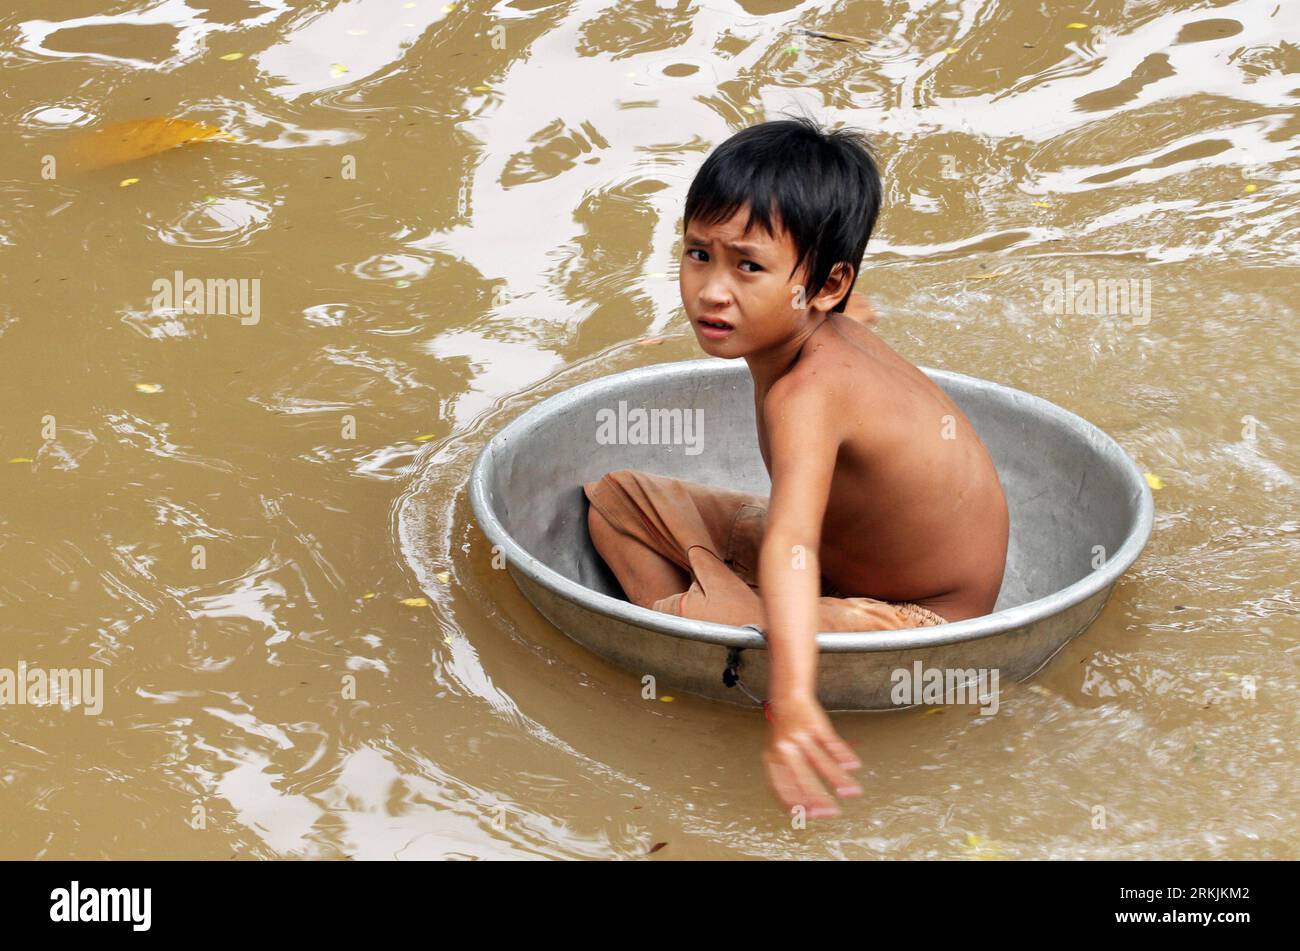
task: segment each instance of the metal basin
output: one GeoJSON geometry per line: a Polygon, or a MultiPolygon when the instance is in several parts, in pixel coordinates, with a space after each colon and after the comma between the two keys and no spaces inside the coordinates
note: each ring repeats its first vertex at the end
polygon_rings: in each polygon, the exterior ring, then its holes
{"type": "MultiPolygon", "coordinates": [[[[591,543],[586,524],[587,501],[580,486],[618,468],[633,468],[765,494],[771,487],[757,447],[751,378],[744,362],[708,359],[651,366],[598,379],[548,398],[507,425],[482,449],[471,475],[470,496],[477,521],[524,594],[549,621],[572,639],[639,676],[652,674],[659,692],[679,690],[734,703],[754,702],[723,682],[728,663],[737,664],[744,688],[766,697],[767,650],[759,630],[688,620],[642,608],[628,602],[591,543]],[[693,444],[612,444],[598,436],[599,412],[618,415],[623,400],[626,408],[703,410],[701,438],[693,444]]],[[[886,632],[819,633],[818,694],[829,710],[894,709],[898,670],[997,671],[999,680],[1028,678],[1094,620],[1121,574],[1137,559],[1152,531],[1153,501],[1144,477],[1124,450],[1097,427],[1054,404],[1015,389],[949,371],[920,368],[959,405],[988,446],[1000,475],[1011,513],[1008,561],[994,614],[939,626],[886,632]]]]}

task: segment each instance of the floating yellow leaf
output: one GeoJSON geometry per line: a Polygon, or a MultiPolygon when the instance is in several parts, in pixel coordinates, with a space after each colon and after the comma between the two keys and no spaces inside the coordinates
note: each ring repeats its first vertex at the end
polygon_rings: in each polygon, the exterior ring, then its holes
{"type": "Polygon", "coordinates": [[[409,607],[423,607],[427,606],[427,600],[422,597],[413,597],[400,600],[402,604],[409,607]]]}
{"type": "Polygon", "coordinates": [[[119,187],[126,187],[138,183],[141,179],[133,177],[123,179],[119,183],[119,187]]]}
{"type": "Polygon", "coordinates": [[[949,47],[944,50],[944,55],[950,55],[954,54],[958,52],[958,48],[954,47],[949,47]]]}
{"type": "Polygon", "coordinates": [[[146,119],[132,120],[77,134],[71,142],[65,159],[72,167],[82,170],[97,169],[146,157],[188,144],[216,137],[231,137],[219,128],[184,119],[158,117],[146,119]]]}
{"type": "Polygon", "coordinates": [[[446,4],[441,8],[441,12],[445,14],[452,12],[456,9],[455,4],[446,4]]]}
{"type": "Polygon", "coordinates": [[[450,573],[445,571],[437,574],[436,577],[439,582],[443,584],[449,583],[451,577],[450,573]]]}
{"type": "Polygon", "coordinates": [[[1078,29],[1080,30],[1088,28],[1086,24],[1079,22],[1074,22],[1067,24],[1067,29],[1078,29]]]}
{"type": "Polygon", "coordinates": [[[1002,849],[999,844],[974,833],[967,833],[965,840],[965,847],[974,854],[973,857],[980,860],[994,859],[1003,857],[1002,849]]]}
{"type": "Polygon", "coordinates": [[[741,111],[749,115],[755,115],[756,111],[754,107],[748,106],[742,106],[741,111]]]}
{"type": "Polygon", "coordinates": [[[1051,208],[1050,203],[1045,201],[1035,201],[1033,203],[1034,207],[1045,208],[1051,208]]]}
{"type": "Polygon", "coordinates": [[[928,716],[941,715],[945,713],[944,707],[931,707],[922,714],[922,716],[928,716]]]}
{"type": "Polygon", "coordinates": [[[374,592],[370,592],[363,594],[362,599],[367,600],[373,599],[378,595],[374,592]]]}
{"type": "Polygon", "coordinates": [[[666,695],[658,698],[660,702],[666,702],[664,703],[674,702],[675,698],[670,695],[666,695]]]}
{"type": "Polygon", "coordinates": [[[163,387],[155,383],[137,383],[135,386],[136,391],[143,394],[155,394],[163,391],[163,387]]]}
{"type": "Polygon", "coordinates": [[[436,438],[435,434],[423,434],[414,438],[416,442],[426,442],[432,440],[436,438]]]}
{"type": "Polygon", "coordinates": [[[330,73],[332,77],[337,78],[347,74],[349,71],[347,67],[338,63],[333,63],[330,68],[330,73]]]}
{"type": "Polygon", "coordinates": [[[404,288],[409,287],[411,282],[406,279],[399,279],[395,281],[395,286],[398,288],[404,288]]]}
{"type": "Polygon", "coordinates": [[[1156,475],[1145,471],[1144,476],[1148,484],[1151,489],[1158,490],[1163,488],[1163,481],[1156,475]]]}
{"type": "Polygon", "coordinates": [[[473,92],[477,92],[485,93],[491,91],[491,87],[484,85],[480,85],[473,87],[473,92]]]}
{"type": "Polygon", "coordinates": [[[11,464],[24,463],[32,463],[34,460],[28,457],[13,457],[7,461],[11,464]]]}
{"type": "Polygon", "coordinates": [[[234,52],[222,55],[218,58],[223,61],[232,62],[243,58],[244,54],[240,52],[234,52]]]}
{"type": "Polygon", "coordinates": [[[1244,188],[1244,192],[1248,194],[1253,193],[1258,190],[1258,186],[1253,183],[1248,183],[1244,188]]]}

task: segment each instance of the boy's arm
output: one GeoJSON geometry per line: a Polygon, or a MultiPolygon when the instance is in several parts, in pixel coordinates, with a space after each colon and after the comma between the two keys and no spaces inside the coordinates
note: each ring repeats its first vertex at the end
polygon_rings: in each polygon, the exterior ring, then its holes
{"type": "Polygon", "coordinates": [[[766,527],[759,557],[758,579],[769,630],[767,636],[771,658],[771,680],[769,691],[774,700],[815,697],[816,639],[821,578],[818,555],[822,525],[840,441],[831,408],[822,393],[787,376],[774,385],[765,399],[764,408],[772,470],[772,483],[766,527]]]}
{"type": "Polygon", "coordinates": [[[763,402],[772,467],[772,487],[766,528],[759,557],[758,580],[768,625],[767,636],[771,658],[769,693],[773,727],[769,747],[764,756],[770,781],[787,808],[802,803],[814,816],[835,814],[837,810],[817,778],[817,773],[833,784],[840,796],[861,794],[861,789],[845,771],[861,766],[849,747],[835,732],[816,698],[817,636],[821,577],[818,555],[822,522],[842,435],[837,423],[840,413],[831,394],[788,377],[775,384],[763,402]]]}

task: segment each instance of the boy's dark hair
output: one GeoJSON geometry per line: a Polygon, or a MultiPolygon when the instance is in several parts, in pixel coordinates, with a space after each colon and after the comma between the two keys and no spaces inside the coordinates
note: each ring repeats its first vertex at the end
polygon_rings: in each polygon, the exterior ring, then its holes
{"type": "MultiPolygon", "coordinates": [[[[741,130],[722,143],[707,157],[691,184],[686,198],[683,229],[696,219],[710,225],[725,222],[747,204],[749,211],[746,232],[757,222],[768,235],[775,237],[774,215],[791,236],[797,255],[792,277],[806,261],[810,265],[804,296],[809,301],[823,289],[835,264],[843,262],[853,266],[855,281],[882,202],[882,184],[870,143],[859,129],[845,128],[825,132],[811,116],[767,121],[741,130]]],[[[843,313],[848,291],[832,310],[843,313]]]]}

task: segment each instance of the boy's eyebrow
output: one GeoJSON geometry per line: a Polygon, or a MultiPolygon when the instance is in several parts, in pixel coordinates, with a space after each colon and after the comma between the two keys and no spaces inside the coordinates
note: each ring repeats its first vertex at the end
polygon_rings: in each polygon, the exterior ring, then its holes
{"type": "MultiPolygon", "coordinates": [[[[721,242],[725,246],[733,250],[743,254],[758,255],[765,253],[766,249],[760,246],[739,242],[721,242]]],[[[690,244],[707,245],[708,243],[692,232],[687,232],[685,236],[685,243],[690,244]]]]}

